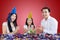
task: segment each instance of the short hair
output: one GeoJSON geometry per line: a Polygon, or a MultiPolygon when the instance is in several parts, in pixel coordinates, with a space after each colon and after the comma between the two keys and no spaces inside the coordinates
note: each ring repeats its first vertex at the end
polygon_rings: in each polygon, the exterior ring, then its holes
{"type": "Polygon", "coordinates": [[[43,11],[43,9],[48,9],[49,13],[50,11],[51,13],[50,8],[46,7],[44,7],[40,10],[43,11]]]}

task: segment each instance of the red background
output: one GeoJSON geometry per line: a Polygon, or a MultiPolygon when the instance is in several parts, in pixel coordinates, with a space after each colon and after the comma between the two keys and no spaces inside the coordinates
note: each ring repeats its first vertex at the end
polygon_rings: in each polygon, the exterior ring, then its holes
{"type": "MultiPolygon", "coordinates": [[[[58,23],[60,24],[60,19],[59,21],[60,17],[58,16],[60,16],[59,12],[60,14],[60,1],[58,0],[0,0],[0,33],[2,33],[2,23],[5,22],[9,13],[12,9],[14,7],[16,7],[17,11],[18,18],[17,22],[20,29],[20,31],[18,32],[23,33],[23,26],[25,23],[25,21],[30,11],[32,11],[32,12],[34,23],[36,26],[39,26],[42,19],[42,17],[41,8],[47,6],[51,9],[51,16],[52,16],[57,19],[58,23]]],[[[60,26],[59,24],[58,27],[58,34],[60,31],[60,26]]]]}

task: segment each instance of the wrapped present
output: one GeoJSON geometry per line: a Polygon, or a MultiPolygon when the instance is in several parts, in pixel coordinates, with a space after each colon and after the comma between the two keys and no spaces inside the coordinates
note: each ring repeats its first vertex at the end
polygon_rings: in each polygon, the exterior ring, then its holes
{"type": "Polygon", "coordinates": [[[35,34],[37,32],[34,30],[30,29],[28,32],[28,34],[35,34]]]}

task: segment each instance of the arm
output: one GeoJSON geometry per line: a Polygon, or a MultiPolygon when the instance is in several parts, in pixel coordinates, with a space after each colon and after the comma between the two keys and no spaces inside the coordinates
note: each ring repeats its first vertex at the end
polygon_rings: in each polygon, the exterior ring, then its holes
{"type": "Polygon", "coordinates": [[[17,34],[19,30],[19,27],[16,27],[16,29],[13,33],[12,31],[11,34],[17,34]]]}
{"type": "Polygon", "coordinates": [[[28,32],[27,26],[25,24],[24,27],[24,33],[28,32]]]}
{"type": "Polygon", "coordinates": [[[50,32],[48,33],[57,34],[58,24],[58,23],[56,20],[52,20],[51,24],[50,22],[51,26],[51,30],[49,30],[50,32]]]}
{"type": "Polygon", "coordinates": [[[8,34],[6,32],[7,28],[6,27],[6,23],[3,23],[2,26],[2,34],[8,34]]]}

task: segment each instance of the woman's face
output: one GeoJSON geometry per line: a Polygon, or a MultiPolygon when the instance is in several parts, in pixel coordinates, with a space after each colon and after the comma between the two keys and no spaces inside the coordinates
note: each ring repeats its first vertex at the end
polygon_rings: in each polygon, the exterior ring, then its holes
{"type": "Polygon", "coordinates": [[[16,14],[14,14],[11,16],[11,20],[12,22],[16,20],[16,14]]]}
{"type": "Polygon", "coordinates": [[[32,19],[30,17],[27,21],[28,25],[31,25],[32,23],[32,19]]]}

